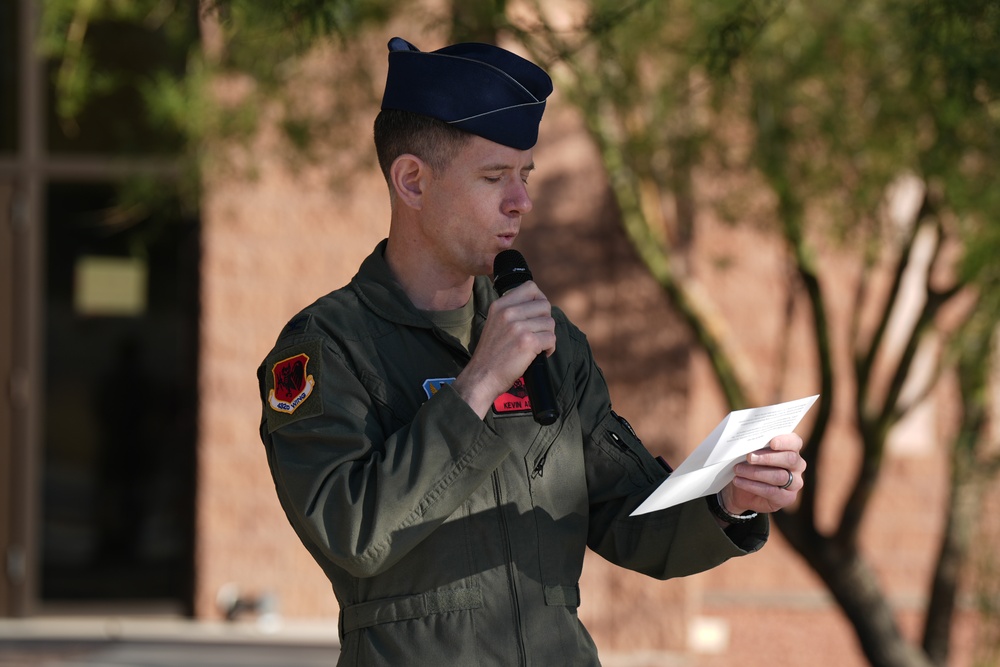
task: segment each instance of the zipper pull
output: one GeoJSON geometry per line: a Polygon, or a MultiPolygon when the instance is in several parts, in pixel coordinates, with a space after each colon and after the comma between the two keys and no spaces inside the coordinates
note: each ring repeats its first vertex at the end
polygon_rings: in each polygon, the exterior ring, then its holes
{"type": "Polygon", "coordinates": [[[543,476],[543,471],[544,465],[546,461],[548,452],[546,451],[536,460],[535,465],[532,471],[530,476],[532,479],[543,476]]]}
{"type": "Polygon", "coordinates": [[[612,440],[617,447],[623,451],[627,451],[626,447],[617,434],[613,432],[608,432],[612,440]]]}

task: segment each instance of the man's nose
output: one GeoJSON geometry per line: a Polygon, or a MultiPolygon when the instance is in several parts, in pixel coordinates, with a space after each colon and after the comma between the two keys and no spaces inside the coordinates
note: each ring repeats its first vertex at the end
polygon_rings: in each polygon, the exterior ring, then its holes
{"type": "Polygon", "coordinates": [[[524,215],[531,211],[533,206],[532,200],[527,189],[527,184],[519,179],[515,179],[512,185],[505,201],[505,212],[509,215],[524,215]]]}

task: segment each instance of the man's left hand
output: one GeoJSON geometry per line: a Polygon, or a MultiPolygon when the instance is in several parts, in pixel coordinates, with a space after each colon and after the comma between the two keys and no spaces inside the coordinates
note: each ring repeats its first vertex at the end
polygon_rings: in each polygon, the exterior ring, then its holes
{"type": "Polygon", "coordinates": [[[803,486],[802,474],[806,468],[806,463],[800,454],[804,441],[797,434],[791,433],[772,438],[767,447],[748,453],[746,461],[737,464],[734,470],[736,477],[721,491],[721,499],[726,509],[733,514],[740,514],[748,510],[760,513],[771,513],[791,505],[796,499],[803,486]]]}

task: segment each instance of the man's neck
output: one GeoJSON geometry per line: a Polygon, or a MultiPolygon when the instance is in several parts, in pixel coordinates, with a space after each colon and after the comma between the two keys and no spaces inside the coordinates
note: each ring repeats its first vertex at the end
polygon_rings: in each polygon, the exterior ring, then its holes
{"type": "Polygon", "coordinates": [[[472,295],[472,290],[474,279],[470,277],[465,285],[442,289],[428,289],[420,290],[415,294],[404,284],[404,289],[416,307],[422,310],[433,311],[443,311],[460,309],[467,304],[472,295]]]}
{"type": "Polygon", "coordinates": [[[459,309],[467,304],[472,295],[474,276],[448,276],[433,260],[402,248],[404,244],[394,243],[391,234],[385,254],[386,262],[394,276],[414,305],[420,310],[435,311],[459,309]]]}

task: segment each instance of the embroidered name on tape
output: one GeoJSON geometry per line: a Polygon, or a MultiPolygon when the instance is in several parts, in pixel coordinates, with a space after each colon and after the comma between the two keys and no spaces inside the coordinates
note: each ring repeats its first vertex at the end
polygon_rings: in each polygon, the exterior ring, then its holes
{"type": "Polygon", "coordinates": [[[531,413],[531,404],[527,392],[523,377],[518,379],[508,391],[502,394],[494,401],[493,410],[495,415],[500,416],[510,416],[531,413]]]}

